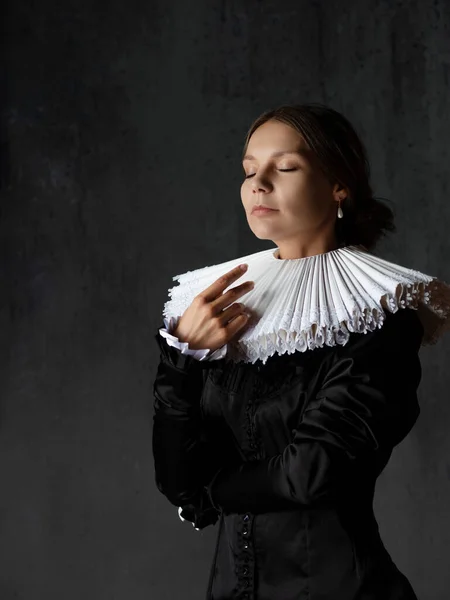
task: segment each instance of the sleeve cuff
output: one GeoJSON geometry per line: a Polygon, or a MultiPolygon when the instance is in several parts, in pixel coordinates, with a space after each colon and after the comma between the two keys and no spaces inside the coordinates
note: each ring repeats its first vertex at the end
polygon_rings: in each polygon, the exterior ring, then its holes
{"type": "Polygon", "coordinates": [[[199,531],[210,525],[214,525],[218,520],[220,516],[220,512],[210,504],[209,497],[203,488],[199,500],[195,503],[178,507],[178,515],[181,521],[190,521],[195,530],[199,531]]]}
{"type": "MultiPolygon", "coordinates": [[[[178,514],[181,521],[186,521],[186,519],[182,516],[183,510],[182,506],[178,507],[178,514]]],[[[195,523],[193,522],[192,521],[192,526],[193,526],[195,530],[199,531],[201,530],[197,527],[195,527],[195,523]]]]}
{"type": "Polygon", "coordinates": [[[208,360],[218,360],[223,358],[227,352],[227,346],[226,344],[212,352],[210,349],[189,349],[188,342],[182,342],[176,337],[169,333],[174,330],[180,317],[171,317],[168,319],[164,317],[164,322],[165,328],[159,328],[159,334],[166,339],[167,344],[180,350],[181,354],[191,356],[197,360],[201,361],[208,360]]]}

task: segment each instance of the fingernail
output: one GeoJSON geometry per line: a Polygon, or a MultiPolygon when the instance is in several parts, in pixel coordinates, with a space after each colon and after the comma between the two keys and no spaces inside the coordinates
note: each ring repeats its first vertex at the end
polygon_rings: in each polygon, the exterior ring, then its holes
{"type": "Polygon", "coordinates": [[[246,264],[242,264],[241,266],[240,264],[240,268],[243,272],[244,271],[246,270],[248,265],[246,264]]]}

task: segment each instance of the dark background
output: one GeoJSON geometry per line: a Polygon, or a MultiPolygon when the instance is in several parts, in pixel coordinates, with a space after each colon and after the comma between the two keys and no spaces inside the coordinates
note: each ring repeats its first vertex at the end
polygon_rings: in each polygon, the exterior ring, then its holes
{"type": "MultiPolygon", "coordinates": [[[[398,232],[377,249],[385,257],[449,281],[450,1],[420,1],[191,1],[9,0],[3,15],[1,170],[1,229],[0,600],[201,600],[205,594],[217,526],[198,532],[178,519],[177,510],[155,488],[151,450],[152,385],[159,356],[154,338],[173,275],[273,246],[272,242],[257,240],[248,227],[238,193],[244,173],[239,161],[248,125],[264,110],[283,103],[323,102],[349,116],[365,141],[371,159],[375,194],[390,199],[396,209],[398,232]]],[[[449,558],[450,546],[449,337],[422,351],[421,417],[411,433],[397,449],[378,483],[375,509],[386,546],[400,569],[408,576],[421,600],[448,600],[450,585],[449,558]]]]}

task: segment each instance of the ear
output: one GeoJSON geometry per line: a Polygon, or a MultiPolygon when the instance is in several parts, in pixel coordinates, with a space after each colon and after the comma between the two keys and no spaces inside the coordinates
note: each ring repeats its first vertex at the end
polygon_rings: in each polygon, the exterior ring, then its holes
{"type": "Polygon", "coordinates": [[[333,188],[332,192],[334,197],[334,200],[338,202],[340,201],[344,201],[348,196],[348,191],[345,187],[338,183],[336,183],[333,188]]]}

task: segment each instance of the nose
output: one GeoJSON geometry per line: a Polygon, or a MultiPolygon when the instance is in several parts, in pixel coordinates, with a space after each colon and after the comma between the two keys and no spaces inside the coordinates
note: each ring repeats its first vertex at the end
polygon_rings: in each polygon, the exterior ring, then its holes
{"type": "Polygon", "coordinates": [[[259,177],[256,174],[252,179],[252,191],[253,193],[257,193],[263,191],[267,191],[270,187],[270,185],[268,181],[259,177]]]}

